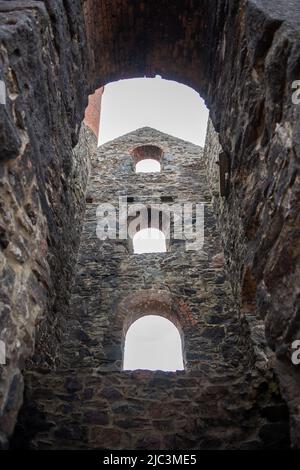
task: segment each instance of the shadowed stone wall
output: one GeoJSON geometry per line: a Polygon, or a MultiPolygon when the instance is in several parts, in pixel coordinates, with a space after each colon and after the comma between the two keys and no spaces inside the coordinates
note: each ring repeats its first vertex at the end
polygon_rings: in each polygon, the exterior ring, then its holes
{"type": "MultiPolygon", "coordinates": [[[[215,228],[215,220],[210,202],[210,196],[205,177],[205,167],[201,159],[203,152],[201,148],[150,129],[145,128],[98,148],[93,161],[93,168],[87,194],[87,206],[77,266],[77,273],[72,296],[72,305],[67,318],[67,338],[64,342],[72,365],[106,364],[110,369],[117,360],[116,368],[120,369],[121,351],[124,317],[130,308],[130,303],[136,310],[140,301],[142,308],[153,299],[143,298],[143,294],[161,292],[161,302],[174,314],[172,320],[180,324],[185,336],[185,347],[189,368],[193,363],[193,357],[199,368],[205,364],[197,358],[214,339],[218,347],[225,335],[224,325],[219,325],[215,315],[224,311],[230,328],[230,317],[236,317],[231,305],[232,301],[223,271],[223,254],[215,228]],[[165,204],[166,209],[174,204],[195,203],[205,203],[205,243],[202,251],[186,251],[186,242],[182,240],[169,240],[168,253],[132,255],[132,240],[99,240],[96,233],[97,223],[96,211],[99,204],[111,204],[118,209],[120,197],[124,197],[129,211],[133,204],[165,204]],[[135,173],[132,151],[142,144],[155,145],[163,149],[161,173],[147,174],[135,173]],[[123,305],[125,297],[128,304],[123,305]]],[[[206,359],[207,368],[216,360],[208,355],[206,359]]]]}
{"type": "Polygon", "coordinates": [[[238,370],[218,370],[214,374],[203,371],[179,372],[175,373],[142,371],[126,372],[106,371],[105,370],[82,368],[59,370],[55,373],[37,374],[30,372],[26,375],[26,406],[22,411],[15,438],[13,442],[14,448],[49,449],[206,449],[277,449],[289,447],[287,415],[286,405],[282,403],[276,384],[271,380],[269,384],[256,374],[238,370]]]}
{"type": "MultiPolygon", "coordinates": [[[[286,184],[276,185],[277,174],[275,160],[273,167],[258,183],[251,172],[243,171],[238,178],[232,171],[230,175],[230,191],[226,197],[221,197],[219,190],[219,168],[217,164],[222,149],[219,142],[219,138],[210,120],[208,129],[204,154],[213,202],[223,243],[229,276],[242,320],[257,351],[262,351],[262,345],[268,343],[276,347],[277,358],[273,365],[280,379],[282,392],[290,401],[291,424],[297,435],[299,415],[298,387],[299,383],[299,366],[292,364],[292,344],[299,336],[297,309],[297,287],[300,276],[298,262],[297,221],[298,204],[292,195],[296,170],[293,161],[287,161],[283,156],[282,165],[286,162],[286,171],[279,177],[285,179],[286,184]],[[282,274],[281,282],[285,284],[284,292],[288,297],[283,296],[278,282],[282,274]],[[284,305],[289,296],[288,303],[291,309],[287,311],[284,305]],[[273,277],[278,280],[274,283],[269,280],[273,277]],[[282,254],[281,262],[279,257],[278,249],[282,254]],[[266,255],[270,258],[266,264],[266,255]],[[290,223],[295,224],[293,230],[290,223]],[[264,195],[260,192],[265,188],[264,195]],[[280,337],[279,345],[276,339],[280,337]]],[[[295,187],[297,193],[297,183],[295,187]]]]}
{"type": "MultiPolygon", "coordinates": [[[[45,448],[178,449],[190,448],[281,448],[289,445],[287,408],[282,401],[272,372],[272,355],[265,344],[253,344],[235,309],[230,285],[224,268],[224,259],[211,202],[202,148],[149,128],[140,129],[106,144],[93,152],[92,169],[86,197],[88,202],[83,226],[75,279],[69,308],[64,314],[64,338],[59,369],[41,373],[39,370],[26,373],[26,399],[14,440],[14,447],[45,448]],[[163,200],[171,204],[204,203],[204,247],[187,250],[187,240],[169,240],[167,253],[132,254],[131,240],[108,239],[102,241],[97,237],[96,229],[100,219],[99,205],[108,203],[117,208],[121,195],[128,205],[128,212],[134,204],[162,204],[163,200]],[[177,326],[182,337],[185,371],[174,373],[136,371],[122,372],[124,340],[127,330],[134,321],[144,315],[155,314],[169,318],[177,326]],[[134,171],[134,157],[136,146],[153,145],[162,149],[161,173],[138,174],[134,171]]],[[[168,207],[164,201],[164,210],[166,214],[168,207]]]]}
{"type": "Polygon", "coordinates": [[[6,345],[6,364],[0,366],[0,446],[13,431],[19,409],[23,399],[23,380],[21,372],[25,366],[25,362],[35,354],[34,363],[49,367],[55,365],[60,337],[57,319],[64,310],[68,300],[72,270],[78,249],[81,217],[84,209],[84,194],[88,171],[88,153],[80,154],[74,148],[87,100],[87,88],[84,77],[87,64],[83,53],[85,46],[84,25],[77,20],[81,17],[79,4],[73,3],[73,15],[68,16],[62,2],[12,1],[0,1],[0,80],[4,81],[6,89],[6,105],[0,104],[0,328],[0,338],[6,345]]]}
{"type": "MultiPolygon", "coordinates": [[[[293,444],[299,447],[299,371],[291,362],[290,344],[299,337],[299,149],[300,106],[292,103],[292,83],[300,77],[299,3],[293,0],[215,0],[171,2],[166,0],[133,1],[127,0],[109,2],[109,9],[105,0],[44,0],[0,1],[0,79],[5,81],[7,92],[7,106],[0,105],[1,178],[7,182],[9,171],[12,196],[10,211],[14,226],[16,218],[26,219],[26,205],[37,207],[35,232],[27,243],[29,251],[46,263],[47,273],[42,276],[37,290],[27,282],[32,264],[12,261],[21,244],[10,232],[7,215],[1,214],[1,298],[1,333],[8,342],[8,366],[2,370],[0,404],[3,433],[8,436],[13,428],[22,398],[22,380],[20,372],[27,357],[32,355],[35,341],[38,362],[52,367],[56,361],[60,335],[58,319],[68,300],[73,260],[78,246],[80,230],[74,230],[74,220],[80,220],[83,198],[76,202],[72,180],[73,153],[89,94],[112,80],[129,77],[160,74],[164,78],[174,79],[192,86],[205,98],[223,149],[231,163],[230,199],[224,201],[224,213],[228,215],[223,237],[226,257],[236,278],[235,288],[237,292],[244,290],[244,303],[255,318],[262,318],[265,324],[268,343],[277,354],[276,368],[285,397],[290,406],[293,444]],[[11,299],[9,294],[15,274],[22,282],[14,297],[21,297],[33,315],[20,315],[17,298],[11,299]],[[31,191],[36,184],[39,203],[31,191]],[[38,299],[33,309],[28,298],[38,299]],[[8,239],[15,254],[9,254],[8,239]],[[28,294],[16,294],[24,288],[28,294]],[[31,240],[36,236],[38,246],[31,240]]],[[[0,199],[7,198],[4,188],[0,199]]]]}

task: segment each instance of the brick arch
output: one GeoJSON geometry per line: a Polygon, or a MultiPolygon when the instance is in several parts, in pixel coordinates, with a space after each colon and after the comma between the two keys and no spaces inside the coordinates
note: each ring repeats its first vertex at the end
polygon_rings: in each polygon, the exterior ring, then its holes
{"type": "Polygon", "coordinates": [[[121,351],[123,354],[127,331],[134,322],[143,316],[154,315],[162,316],[172,322],[178,330],[181,338],[184,363],[186,366],[186,343],[185,339],[193,327],[194,321],[188,305],[180,299],[168,291],[164,290],[157,290],[145,289],[130,294],[120,300],[116,307],[114,320],[112,326],[114,332],[115,342],[119,339],[121,346],[121,351]]]}
{"type": "Polygon", "coordinates": [[[135,167],[137,165],[136,164],[143,160],[147,159],[151,159],[156,161],[160,163],[163,156],[163,150],[160,146],[151,144],[143,144],[137,146],[132,149],[131,154],[133,158],[135,167]]]}
{"type": "Polygon", "coordinates": [[[89,52],[90,68],[90,85],[95,89],[112,81],[145,76],[152,77],[158,74],[164,78],[179,81],[196,89],[205,96],[207,92],[210,72],[209,62],[210,48],[205,47],[209,34],[217,46],[217,37],[212,35],[210,29],[214,29],[214,11],[210,8],[208,0],[199,3],[188,0],[177,2],[159,1],[133,2],[126,0],[119,2],[110,2],[108,9],[104,0],[85,0],[83,8],[89,52]],[[191,53],[192,47],[198,53],[191,53]]]}
{"type": "MultiPolygon", "coordinates": [[[[280,0],[215,0],[213,8],[211,0],[183,0],[179,2],[160,0],[137,2],[121,0],[108,9],[104,0],[85,0],[84,11],[90,62],[88,84],[90,92],[114,80],[144,76],[152,77],[157,74],[190,86],[200,93],[210,110],[210,116],[223,150],[230,161],[231,176],[234,186],[220,214],[225,247],[230,259],[233,290],[239,298],[247,270],[252,273],[251,283],[257,287],[255,299],[253,290],[247,291],[247,304],[255,305],[257,312],[265,321],[268,343],[277,354],[277,369],[281,382],[285,383],[283,369],[291,377],[294,373],[289,354],[290,338],[287,332],[291,329],[297,339],[298,323],[296,315],[298,301],[297,284],[299,251],[287,249],[298,241],[296,206],[292,214],[282,194],[291,192],[291,200],[297,200],[296,178],[290,177],[292,170],[296,172],[299,147],[296,136],[298,132],[299,110],[292,103],[292,83],[299,78],[299,7],[297,3],[280,0]],[[277,162],[284,159],[291,173],[277,167],[277,162]],[[278,201],[270,211],[267,206],[269,199],[278,201]],[[274,167],[280,184],[274,184],[274,167]],[[290,325],[282,335],[282,323],[290,325]],[[232,227],[233,232],[226,230],[225,226],[232,227]],[[281,353],[287,351],[283,361],[281,353]]],[[[299,424],[295,439],[299,443],[299,424]]],[[[290,400],[289,391],[285,396],[290,400]]]]}
{"type": "MultiPolygon", "coordinates": [[[[220,44],[223,40],[226,13],[229,18],[231,30],[226,32],[230,37],[240,34],[240,26],[236,6],[228,6],[226,1],[218,0],[218,7],[212,8],[209,0],[198,2],[187,0],[176,2],[154,0],[142,2],[133,2],[129,0],[122,0],[118,2],[110,2],[108,9],[106,0],[85,0],[83,4],[83,13],[86,29],[89,70],[87,76],[87,83],[90,94],[89,107],[97,107],[95,100],[100,100],[100,90],[108,84],[118,80],[142,77],[154,77],[159,74],[163,79],[176,81],[192,88],[202,96],[211,112],[211,118],[215,128],[218,132],[223,118],[221,110],[226,97],[222,89],[222,81],[227,82],[231,69],[221,69],[225,53],[224,47],[220,51],[220,44]]],[[[93,112],[92,108],[88,113],[88,118],[93,112]]]]}
{"type": "MultiPolygon", "coordinates": [[[[225,16],[221,14],[216,18],[216,13],[208,0],[197,2],[189,0],[174,2],[154,0],[143,2],[134,2],[123,0],[119,3],[111,2],[108,9],[104,0],[85,0],[83,7],[89,57],[89,72],[87,76],[87,83],[90,94],[87,115],[91,116],[100,99],[100,90],[110,83],[118,80],[145,77],[151,78],[160,75],[163,79],[176,81],[192,88],[202,96],[211,112],[211,118],[216,130],[219,130],[224,93],[215,94],[219,87],[219,77],[215,77],[219,44],[222,40],[225,16]],[[157,21],[152,27],[153,17],[157,21]]],[[[227,16],[233,15],[232,21],[237,20],[234,9],[227,16]]],[[[221,0],[218,13],[226,9],[221,0]]],[[[240,28],[238,24],[233,24],[233,29],[240,28]]]]}
{"type": "MultiPolygon", "coordinates": [[[[163,232],[166,238],[168,234],[167,230],[168,226],[171,222],[171,217],[169,213],[165,208],[163,203],[159,204],[152,204],[154,205],[141,204],[141,208],[147,209],[147,214],[145,214],[145,220],[143,220],[143,226],[137,228],[137,232],[145,228],[155,228],[163,232]]],[[[128,220],[129,222],[135,218],[133,216],[129,216],[128,220]]],[[[140,204],[132,204],[138,210],[140,204]]]]}
{"type": "MultiPolygon", "coordinates": [[[[145,204],[140,205],[143,208],[147,208],[147,214],[143,214],[142,218],[143,222],[142,227],[138,225],[136,233],[143,229],[148,228],[154,228],[161,231],[165,237],[167,251],[169,251],[171,242],[170,232],[172,227],[172,214],[168,211],[167,211],[164,203],[159,204],[154,204],[150,206],[145,204]]],[[[133,252],[133,241],[134,235],[132,238],[129,231],[128,246],[130,252],[133,252]]],[[[134,216],[129,215],[127,221],[129,227],[130,223],[136,219],[136,212],[134,216]]],[[[132,204],[138,211],[139,204],[132,204]]]]}

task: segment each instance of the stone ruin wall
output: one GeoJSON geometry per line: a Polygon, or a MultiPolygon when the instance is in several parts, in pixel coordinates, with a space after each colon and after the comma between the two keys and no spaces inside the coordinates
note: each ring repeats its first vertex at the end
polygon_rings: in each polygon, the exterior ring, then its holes
{"type": "Polygon", "coordinates": [[[26,398],[14,439],[14,448],[53,449],[65,448],[154,449],[219,449],[284,448],[289,445],[288,410],[282,400],[267,357],[257,359],[260,367],[249,367],[249,350],[252,358],[257,354],[249,337],[243,338],[243,333],[224,266],[224,259],[211,202],[202,148],[148,128],[143,128],[104,145],[93,152],[91,175],[86,196],[87,206],[69,312],[64,315],[65,333],[59,369],[52,372],[33,370],[26,374],[26,398]],[[129,207],[133,204],[205,203],[204,220],[205,239],[203,250],[186,251],[185,241],[171,240],[166,253],[133,254],[130,240],[99,240],[96,234],[97,221],[96,212],[99,204],[109,203],[117,208],[120,196],[125,198],[129,207]],[[182,336],[185,371],[174,373],[143,371],[121,372],[125,334],[131,323],[145,314],[160,314],[174,322],[182,336]],[[161,174],[135,174],[132,152],[133,148],[147,144],[163,148],[161,174]]]}
{"type": "Polygon", "coordinates": [[[41,2],[6,2],[0,1],[0,79],[6,81],[6,106],[0,105],[0,145],[0,315],[1,329],[0,338],[6,344],[6,365],[0,367],[1,378],[0,391],[0,445],[6,446],[6,440],[13,432],[18,412],[23,400],[23,380],[22,373],[28,360],[28,367],[32,366],[32,357],[35,350],[33,363],[53,367],[57,359],[57,347],[60,342],[60,333],[57,320],[68,301],[72,273],[78,250],[81,218],[84,211],[84,194],[89,170],[88,153],[80,154],[74,148],[87,100],[86,86],[83,77],[86,64],[82,51],[85,45],[83,26],[78,23],[68,21],[62,6],[41,2]]]}
{"type": "MultiPolygon", "coordinates": [[[[202,162],[202,149],[153,130],[146,128],[114,141],[99,148],[94,155],[90,180],[87,192],[87,205],[77,266],[78,270],[74,285],[69,316],[65,318],[68,325],[67,338],[64,342],[70,349],[69,355],[72,366],[82,360],[82,365],[95,364],[108,362],[110,369],[113,356],[118,361],[122,355],[120,337],[120,321],[123,329],[123,320],[117,317],[114,322],[106,317],[116,310],[120,301],[135,294],[150,289],[152,293],[159,291],[172,295],[174,304],[178,304],[177,309],[186,311],[185,349],[190,356],[186,360],[199,362],[196,351],[200,349],[198,333],[205,329],[205,322],[197,326],[193,321],[189,324],[189,319],[192,314],[199,311],[199,305],[210,317],[219,312],[224,304],[231,313],[231,297],[227,300],[224,294],[221,300],[217,299],[218,290],[225,283],[224,293],[230,291],[221,268],[224,262],[222,250],[215,229],[215,220],[210,202],[210,195],[205,179],[205,168],[202,162]],[[187,202],[205,203],[205,218],[206,222],[205,247],[203,251],[186,251],[184,240],[171,240],[168,254],[154,254],[136,255],[132,254],[132,243],[128,240],[109,240],[102,243],[96,236],[96,211],[99,204],[109,203],[117,207],[122,196],[128,199],[128,210],[132,204],[181,204],[187,202]],[[131,151],[142,144],[155,145],[163,149],[162,172],[150,175],[135,173],[131,151]],[[107,351],[99,351],[99,344],[107,344],[107,351]],[[85,351],[85,340],[89,347],[85,351]],[[100,279],[101,290],[97,287],[100,279]],[[197,171],[198,178],[194,178],[197,171]]],[[[211,325],[211,335],[222,339],[224,335],[222,328],[215,325],[215,330],[211,325]]]]}
{"type": "Polygon", "coordinates": [[[276,450],[289,448],[289,430],[287,409],[280,396],[277,385],[272,380],[268,383],[254,373],[239,376],[235,373],[222,373],[208,374],[202,371],[169,373],[144,371],[124,372],[104,371],[86,368],[60,369],[55,373],[42,374],[32,371],[26,374],[27,391],[25,397],[25,406],[21,413],[12,444],[13,449],[51,450],[56,449],[148,449],[160,449],[179,450],[183,449],[240,450],[263,449],[276,450]]]}
{"type": "MultiPolygon", "coordinates": [[[[290,199],[293,190],[289,188],[289,181],[294,179],[293,164],[289,161],[290,169],[283,174],[276,174],[276,166],[266,179],[271,188],[269,197],[266,192],[259,202],[255,200],[254,194],[259,190],[252,174],[245,173],[242,179],[231,170],[229,195],[220,198],[219,185],[220,175],[218,163],[220,154],[223,150],[220,144],[219,136],[209,119],[204,155],[212,199],[224,250],[227,270],[236,304],[240,312],[242,325],[249,337],[256,353],[255,359],[257,367],[267,353],[280,380],[282,393],[291,399],[291,426],[296,430],[298,426],[298,397],[299,374],[296,367],[291,364],[292,351],[291,346],[294,339],[298,338],[297,321],[297,299],[295,303],[295,311],[289,320],[283,307],[284,303],[278,283],[265,282],[263,277],[259,277],[260,281],[258,284],[256,275],[265,276],[270,265],[274,276],[287,268],[286,276],[279,282],[285,282],[286,290],[293,290],[299,279],[299,263],[292,258],[288,259],[289,254],[297,256],[298,241],[291,240],[288,246],[288,232],[292,234],[292,229],[288,227],[293,219],[292,213],[296,210],[296,200],[290,199]],[[276,330],[278,335],[286,335],[286,344],[279,347],[276,355],[272,354],[268,346],[276,344],[269,340],[274,337],[276,330]],[[278,254],[276,249],[286,253],[279,267],[277,259],[278,254]],[[287,184],[275,185],[276,178],[285,178],[287,184]],[[244,191],[252,185],[253,193],[245,198],[244,191]],[[278,318],[273,322],[275,304],[278,318]],[[266,253],[269,258],[268,264],[264,264],[266,253]],[[253,218],[253,209],[256,205],[255,222],[253,218]],[[271,249],[272,241],[276,241],[275,246],[271,249]],[[245,231],[245,219],[248,229],[245,231]],[[246,208],[250,204],[252,208],[246,208]]],[[[291,304],[295,291],[290,300],[291,304]]]]}
{"type": "MultiPolygon", "coordinates": [[[[251,318],[264,320],[268,343],[276,353],[275,366],[285,398],[289,404],[293,446],[299,446],[299,370],[291,364],[291,344],[299,335],[298,293],[299,265],[299,137],[300,107],[292,103],[292,84],[300,75],[299,9],[297,2],[282,0],[216,0],[216,8],[204,0],[195,12],[188,1],[176,3],[150,1],[140,8],[139,1],[132,9],[126,0],[106,11],[103,1],[85,0],[83,10],[79,1],[50,0],[0,1],[0,79],[4,79],[7,89],[7,107],[0,106],[1,122],[0,174],[2,179],[0,244],[1,248],[1,318],[8,354],[8,365],[1,369],[1,443],[12,432],[22,400],[23,379],[20,372],[36,347],[35,362],[52,367],[56,363],[61,334],[58,318],[68,301],[72,267],[78,247],[84,188],[78,192],[74,180],[73,148],[76,144],[89,93],[114,79],[156,74],[191,85],[205,98],[223,149],[231,160],[231,190],[222,215],[224,249],[238,292],[244,292],[242,310],[251,318]],[[44,268],[33,260],[20,262],[26,250],[34,253],[34,259],[44,260],[44,268]],[[169,19],[157,28],[148,28],[158,16],[169,19]],[[11,296],[11,287],[16,281],[21,296],[11,296]],[[240,272],[240,253],[244,253],[245,265],[240,272]],[[29,308],[22,305],[21,315],[19,298],[23,297],[29,308]],[[31,230],[40,244],[32,243],[31,230]]],[[[78,166],[85,180],[88,167],[78,166]]]]}

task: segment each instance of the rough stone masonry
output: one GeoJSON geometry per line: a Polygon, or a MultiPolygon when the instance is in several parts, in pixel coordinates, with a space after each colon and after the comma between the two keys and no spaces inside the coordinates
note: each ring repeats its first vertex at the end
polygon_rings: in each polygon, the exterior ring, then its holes
{"type": "Polygon", "coordinates": [[[211,123],[204,157],[227,268],[235,305],[243,319],[242,324],[256,345],[256,329],[265,330],[268,345],[274,352],[273,363],[283,396],[289,408],[292,446],[300,447],[299,401],[300,369],[291,362],[291,344],[299,338],[299,196],[300,106],[293,102],[294,83],[300,79],[300,21],[299,2],[295,0],[215,0],[170,2],[166,0],[136,1],[123,0],[108,2],[101,0],[24,0],[0,1],[0,80],[6,84],[6,105],[0,104],[0,248],[0,303],[1,338],[6,344],[6,365],[1,367],[0,399],[1,441],[5,447],[14,429],[23,399],[23,371],[39,367],[53,371],[60,362],[64,320],[67,312],[84,211],[89,162],[87,152],[75,151],[89,93],[116,79],[156,74],[190,85],[202,95],[211,113],[211,123]],[[221,148],[230,164],[227,197],[220,199],[216,193],[215,164],[221,148]]]}
{"type": "MultiPolygon", "coordinates": [[[[202,148],[146,127],[119,138],[97,149],[95,137],[84,126],[81,136],[93,148],[92,167],[86,198],[87,204],[69,310],[64,316],[64,335],[59,368],[51,372],[32,370],[26,373],[26,398],[17,428],[14,445],[36,449],[78,449],[91,448],[128,449],[219,449],[284,448],[289,445],[288,415],[272,371],[272,356],[265,343],[258,324],[255,343],[239,317],[224,267],[224,257],[213,212],[202,148]],[[108,238],[101,241],[97,234],[97,223],[102,220],[98,207],[109,204],[117,210],[120,196],[126,200],[129,214],[131,206],[143,204],[152,209],[159,206],[166,217],[173,204],[204,203],[204,246],[187,250],[188,240],[169,238],[166,253],[134,254],[131,239],[108,238]],[[162,315],[172,321],[181,332],[185,371],[174,373],[142,371],[122,371],[125,336],[128,329],[135,320],[146,314],[162,315]],[[135,155],[149,157],[156,147],[160,156],[161,173],[135,173],[135,155]]],[[[152,217],[147,222],[150,227],[156,226],[152,217]]]]}

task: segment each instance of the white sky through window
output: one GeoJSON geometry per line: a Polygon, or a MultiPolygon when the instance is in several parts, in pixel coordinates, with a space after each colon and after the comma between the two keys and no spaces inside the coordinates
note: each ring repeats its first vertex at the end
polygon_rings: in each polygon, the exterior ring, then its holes
{"type": "MultiPolygon", "coordinates": [[[[195,90],[177,82],[165,80],[158,76],[154,78],[142,78],[123,80],[106,85],[102,99],[99,139],[99,145],[103,144],[142,127],[151,127],[162,132],[204,147],[209,113],[204,102],[195,90]]],[[[181,339],[178,331],[172,323],[161,317],[152,315],[143,317],[133,324],[128,331],[124,355],[124,369],[136,369],[165,370],[174,371],[183,369],[181,339]]],[[[163,233],[155,228],[142,230],[135,235],[133,242],[135,254],[162,252],[166,252],[166,241],[163,233]]],[[[136,172],[149,172],[160,171],[159,162],[143,160],[136,165],[136,172]]]]}
{"type": "Polygon", "coordinates": [[[208,110],[197,92],[191,88],[173,81],[165,80],[157,76],[156,78],[140,78],[117,81],[106,85],[102,100],[100,125],[99,146],[120,136],[139,128],[147,126],[204,147],[208,116],[208,110]]]}
{"type": "Polygon", "coordinates": [[[134,235],[133,240],[133,247],[134,253],[138,254],[147,253],[157,253],[166,252],[166,241],[165,236],[162,231],[155,228],[147,228],[139,231],[134,235]]]}
{"type": "Polygon", "coordinates": [[[160,172],[161,168],[161,164],[157,160],[151,159],[146,159],[139,161],[136,165],[136,173],[143,173],[160,172]]]}
{"type": "Polygon", "coordinates": [[[140,369],[169,371],[184,370],[183,364],[181,338],[179,332],[173,323],[165,318],[155,315],[149,315],[141,318],[132,324],[128,331],[126,336],[123,366],[124,370],[131,370],[140,369]]]}

